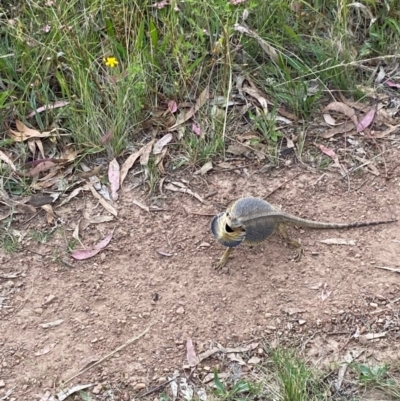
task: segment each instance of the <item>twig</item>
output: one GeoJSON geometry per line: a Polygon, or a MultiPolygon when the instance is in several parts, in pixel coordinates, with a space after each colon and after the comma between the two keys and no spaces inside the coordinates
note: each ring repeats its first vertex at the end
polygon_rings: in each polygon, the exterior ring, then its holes
{"type": "Polygon", "coordinates": [[[201,213],[189,211],[188,213],[193,215],[206,216],[215,216],[215,213],[212,214],[208,213],[201,213]]]}
{"type": "Polygon", "coordinates": [[[63,383],[64,385],[71,381],[77,377],[85,373],[89,370],[96,366],[97,366],[115,354],[123,349],[127,346],[144,336],[155,323],[155,322],[151,324],[150,324],[147,329],[142,332],[139,336],[135,337],[132,338],[126,341],[126,343],[118,347],[113,351],[102,358],[93,364],[86,368],[82,370],[68,379],[63,383]]]}
{"type": "Polygon", "coordinates": [[[217,194],[219,192],[215,190],[216,191],[213,191],[209,193],[204,196],[204,199],[207,199],[217,194]]]}
{"type": "Polygon", "coordinates": [[[400,269],[397,269],[385,266],[374,266],[377,268],[391,271],[395,272],[400,273],[400,269]]]}
{"type": "Polygon", "coordinates": [[[283,183],[270,192],[266,197],[267,198],[277,191],[279,189],[285,185],[289,182],[296,178],[303,173],[301,172],[288,179],[289,180],[287,180],[283,183]]]}
{"type": "Polygon", "coordinates": [[[157,386],[152,389],[149,390],[143,394],[138,396],[138,398],[142,398],[153,393],[162,388],[173,381],[176,380],[176,377],[173,377],[173,378],[157,386]]]}

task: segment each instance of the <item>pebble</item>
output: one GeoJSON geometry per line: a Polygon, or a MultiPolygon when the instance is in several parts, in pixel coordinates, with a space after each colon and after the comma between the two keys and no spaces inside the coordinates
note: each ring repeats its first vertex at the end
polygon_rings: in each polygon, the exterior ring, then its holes
{"type": "Polygon", "coordinates": [[[248,362],[249,365],[255,365],[260,363],[261,361],[261,359],[257,357],[253,357],[249,359],[248,362]]]}
{"type": "Polygon", "coordinates": [[[167,378],[165,377],[161,377],[157,380],[159,381],[157,382],[161,384],[166,382],[167,380],[167,378]]]}
{"type": "Polygon", "coordinates": [[[93,389],[92,391],[94,395],[95,393],[96,395],[100,393],[102,389],[102,386],[99,382],[93,389]]]}
{"type": "Polygon", "coordinates": [[[135,391],[136,390],[141,390],[145,388],[146,388],[146,384],[144,383],[138,383],[133,387],[135,391]]]}
{"type": "Polygon", "coordinates": [[[184,307],[180,306],[182,307],[179,307],[176,311],[177,314],[184,314],[185,312],[185,311],[184,307]]]}
{"type": "Polygon", "coordinates": [[[43,309],[41,308],[36,308],[35,310],[34,308],[34,312],[39,315],[41,315],[43,313],[43,309]]]}

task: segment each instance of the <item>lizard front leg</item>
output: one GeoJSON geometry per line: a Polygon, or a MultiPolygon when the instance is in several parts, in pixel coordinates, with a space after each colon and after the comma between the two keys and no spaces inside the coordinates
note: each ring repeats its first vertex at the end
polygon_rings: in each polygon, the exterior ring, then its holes
{"type": "Polygon", "coordinates": [[[286,243],[296,248],[296,252],[295,259],[296,262],[300,261],[302,256],[304,252],[301,243],[289,237],[288,232],[287,234],[286,226],[282,223],[281,222],[278,226],[279,231],[286,243]]]}
{"type": "Polygon", "coordinates": [[[228,247],[224,252],[222,256],[218,262],[216,263],[214,268],[217,270],[220,270],[226,263],[229,257],[232,250],[232,248],[228,247]]]}

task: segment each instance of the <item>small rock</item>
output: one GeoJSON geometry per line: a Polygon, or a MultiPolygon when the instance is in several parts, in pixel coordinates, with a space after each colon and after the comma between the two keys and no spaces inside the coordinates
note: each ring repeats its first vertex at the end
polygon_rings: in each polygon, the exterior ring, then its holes
{"type": "Polygon", "coordinates": [[[43,313],[43,309],[41,308],[37,308],[33,311],[37,314],[40,315],[43,313]]]}
{"type": "Polygon", "coordinates": [[[184,307],[180,306],[182,307],[179,307],[176,311],[177,314],[184,314],[185,312],[185,311],[184,307]]]}
{"type": "Polygon", "coordinates": [[[167,378],[165,377],[161,377],[157,380],[159,381],[157,382],[161,384],[166,382],[167,380],[167,378]]]}
{"type": "Polygon", "coordinates": [[[96,343],[98,340],[98,338],[95,338],[91,340],[91,343],[96,343]]]}
{"type": "Polygon", "coordinates": [[[253,357],[249,359],[247,363],[251,365],[255,365],[260,363],[261,361],[261,359],[257,357],[253,357]]]}
{"type": "Polygon", "coordinates": [[[51,293],[45,301],[43,305],[47,305],[51,303],[52,301],[56,299],[56,296],[52,294],[51,293]]]}
{"type": "Polygon", "coordinates": [[[371,302],[370,305],[371,307],[376,308],[378,307],[378,304],[373,302],[371,302]]]}
{"type": "Polygon", "coordinates": [[[300,326],[305,324],[307,322],[305,320],[301,319],[299,319],[298,322],[300,326]]]}
{"type": "Polygon", "coordinates": [[[202,242],[199,246],[200,247],[210,247],[210,244],[206,242],[202,242]]]}
{"type": "Polygon", "coordinates": [[[209,366],[205,366],[202,368],[206,371],[210,371],[211,369],[211,367],[209,366]]]}
{"type": "Polygon", "coordinates": [[[14,282],[10,280],[8,281],[5,283],[4,282],[4,287],[9,289],[14,287],[14,282]]]}
{"type": "Polygon", "coordinates": [[[98,383],[93,389],[92,391],[94,395],[95,393],[96,395],[100,393],[102,389],[102,384],[98,383]]]}
{"type": "Polygon", "coordinates": [[[257,354],[260,355],[264,355],[264,352],[263,348],[258,348],[257,350],[257,354]]]}
{"type": "Polygon", "coordinates": [[[0,378],[0,388],[4,388],[5,387],[5,383],[3,379],[2,381],[0,378]]]}
{"type": "Polygon", "coordinates": [[[144,383],[138,383],[132,388],[137,391],[146,388],[146,384],[144,383]]]}

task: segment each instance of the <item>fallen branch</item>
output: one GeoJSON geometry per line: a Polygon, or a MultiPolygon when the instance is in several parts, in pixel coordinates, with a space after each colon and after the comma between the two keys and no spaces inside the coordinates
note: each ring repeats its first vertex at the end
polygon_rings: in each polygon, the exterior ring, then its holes
{"type": "Polygon", "coordinates": [[[132,343],[144,336],[155,323],[152,323],[151,325],[138,336],[130,339],[126,341],[126,343],[120,346],[110,353],[99,360],[93,364],[74,375],[64,382],[64,385],[71,381],[77,377],[85,373],[94,367],[97,366],[103,362],[108,359],[116,353],[120,351],[132,343]]]}

